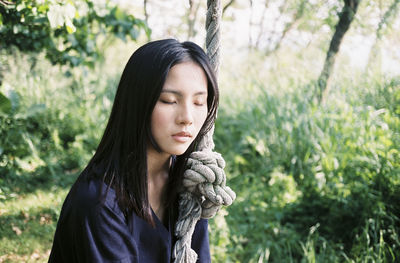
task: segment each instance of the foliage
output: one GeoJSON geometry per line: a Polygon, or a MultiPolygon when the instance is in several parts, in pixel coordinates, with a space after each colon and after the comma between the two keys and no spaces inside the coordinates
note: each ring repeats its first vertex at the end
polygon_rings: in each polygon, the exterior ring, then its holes
{"type": "MultiPolygon", "coordinates": [[[[118,76],[115,72],[121,72],[123,65],[114,60],[117,56],[112,51],[107,53],[113,56],[104,62],[107,66],[99,67],[100,71],[84,67],[70,68],[68,76],[62,72],[58,66],[52,66],[41,54],[37,55],[38,64],[32,69],[28,62],[32,56],[15,51],[14,56],[3,55],[9,63],[9,72],[4,77],[0,90],[0,231],[0,262],[47,261],[48,255],[62,203],[68,190],[79,172],[88,161],[97,145],[108,116],[118,76]]],[[[132,48],[132,42],[128,46],[120,44],[118,50],[132,48]]]]}
{"type": "Polygon", "coordinates": [[[399,145],[400,119],[398,114],[399,96],[399,84],[396,78],[361,79],[356,81],[363,88],[353,89],[355,80],[342,78],[329,102],[324,107],[313,103],[310,85],[300,83],[286,75],[293,88],[277,87],[278,92],[263,85],[269,80],[257,81],[249,80],[251,89],[245,88],[250,95],[229,93],[230,97],[220,111],[216,131],[216,148],[220,150],[228,163],[229,182],[238,195],[236,203],[228,209],[229,215],[226,219],[231,235],[231,244],[228,248],[228,261],[239,262],[361,262],[368,260],[384,262],[394,262],[400,258],[399,218],[400,184],[400,149],[399,145]]]}
{"type": "Polygon", "coordinates": [[[14,46],[24,52],[36,52],[45,51],[47,57],[52,63],[65,64],[76,66],[83,63],[92,66],[101,56],[104,47],[99,43],[107,43],[112,35],[122,39],[128,37],[133,40],[137,39],[141,30],[145,31],[149,37],[150,31],[145,22],[128,13],[112,2],[107,0],[101,1],[80,0],[76,1],[67,1],[47,0],[43,1],[27,0],[18,0],[7,5],[0,5],[0,35],[1,41],[0,48],[9,49],[14,46]]]}
{"type": "Polygon", "coordinates": [[[96,147],[108,114],[115,89],[107,89],[106,87],[116,86],[116,75],[107,78],[99,79],[95,73],[89,76],[82,74],[82,68],[70,70],[70,76],[65,76],[58,67],[54,67],[43,61],[30,71],[29,63],[26,63],[30,56],[17,56],[14,61],[9,57],[10,64],[14,64],[10,69],[10,75],[5,76],[3,84],[0,88],[1,99],[0,108],[0,172],[2,176],[0,180],[0,188],[4,196],[9,196],[15,192],[15,186],[19,188],[18,192],[24,193],[33,191],[39,187],[50,187],[53,182],[58,180],[58,174],[73,174],[85,165],[96,147]],[[51,74],[54,78],[45,78],[46,74],[51,74]],[[24,180],[23,187],[18,186],[24,180]],[[99,96],[95,96],[94,91],[99,96]]]}

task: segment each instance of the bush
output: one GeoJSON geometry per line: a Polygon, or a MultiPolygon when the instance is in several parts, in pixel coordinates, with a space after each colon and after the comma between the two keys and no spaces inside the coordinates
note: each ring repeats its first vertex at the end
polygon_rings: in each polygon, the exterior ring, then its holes
{"type": "Polygon", "coordinates": [[[21,55],[16,51],[18,55],[14,59],[13,66],[9,66],[10,74],[6,76],[0,88],[0,171],[3,176],[1,180],[0,187],[7,197],[18,188],[20,193],[38,188],[45,188],[63,181],[59,179],[59,174],[69,173],[74,174],[82,169],[87,163],[96,148],[105,124],[111,105],[115,88],[108,90],[108,85],[115,87],[116,75],[100,80],[94,74],[89,77],[81,73],[88,70],[84,68],[64,70],[59,67],[51,67],[48,62],[43,61],[30,69],[29,55],[21,55]],[[53,74],[52,78],[43,78],[47,74],[53,74]]]}
{"type": "Polygon", "coordinates": [[[339,261],[358,262],[371,257],[384,262],[393,262],[400,257],[399,236],[399,220],[400,154],[400,119],[398,113],[399,98],[396,78],[389,81],[371,81],[364,83],[365,89],[355,90],[346,82],[336,87],[327,105],[314,104],[312,97],[312,85],[298,83],[297,87],[278,92],[268,89],[262,84],[253,81],[246,87],[252,95],[234,97],[234,93],[221,107],[215,133],[216,147],[228,162],[227,171],[230,185],[238,195],[237,201],[228,210],[230,216],[226,218],[231,235],[231,247],[228,261],[255,262],[261,258],[273,262],[335,262],[339,261]]]}

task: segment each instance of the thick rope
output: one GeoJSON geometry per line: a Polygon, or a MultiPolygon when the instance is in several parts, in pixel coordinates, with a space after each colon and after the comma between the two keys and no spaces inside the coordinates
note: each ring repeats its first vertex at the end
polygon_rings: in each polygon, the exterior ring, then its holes
{"type": "Polygon", "coordinates": [[[211,65],[213,66],[216,76],[218,75],[218,71],[220,62],[220,23],[222,14],[222,10],[220,4],[220,0],[207,0],[207,7],[206,28],[207,32],[206,37],[206,43],[207,53],[210,59],[211,65]]]}
{"type": "MultiPolygon", "coordinates": [[[[226,184],[226,177],[224,172],[225,162],[221,155],[217,152],[213,152],[214,144],[212,137],[214,130],[214,126],[203,138],[197,147],[197,151],[193,152],[188,159],[187,165],[187,169],[184,173],[183,185],[184,190],[179,197],[179,215],[175,229],[175,234],[178,239],[174,246],[173,255],[175,259],[174,263],[193,263],[197,261],[197,255],[195,251],[191,249],[191,241],[195,226],[197,222],[200,218],[212,218],[218,212],[222,205],[227,206],[231,205],[237,196],[226,184]]],[[[222,11],[220,5],[220,0],[207,0],[207,11],[206,26],[207,32],[206,41],[207,53],[216,75],[218,74],[220,51],[220,22],[222,11]]]]}

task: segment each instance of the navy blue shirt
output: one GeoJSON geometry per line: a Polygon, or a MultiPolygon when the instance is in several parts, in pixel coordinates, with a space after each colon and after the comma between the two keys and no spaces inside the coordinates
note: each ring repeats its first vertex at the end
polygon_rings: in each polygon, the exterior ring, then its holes
{"type": "MultiPolygon", "coordinates": [[[[175,243],[174,230],[175,222],[171,217],[166,227],[152,211],[155,228],[134,213],[128,220],[117,204],[115,192],[110,187],[103,203],[99,198],[100,191],[107,192],[107,187],[101,180],[93,179],[91,180],[78,180],[69,193],[63,205],[55,234],[49,262],[94,262],[98,263],[105,262],[138,262],[142,263],[153,262],[157,263],[168,262],[173,262],[171,255],[175,243]]],[[[192,239],[192,247],[198,255],[198,262],[211,262],[210,256],[208,234],[208,221],[202,218],[197,224],[192,239]]]]}

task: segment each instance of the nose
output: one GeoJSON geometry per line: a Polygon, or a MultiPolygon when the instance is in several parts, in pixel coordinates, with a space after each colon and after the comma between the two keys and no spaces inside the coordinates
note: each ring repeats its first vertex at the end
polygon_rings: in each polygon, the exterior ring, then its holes
{"type": "Polygon", "coordinates": [[[181,104],[177,118],[177,123],[183,125],[190,125],[194,122],[192,108],[190,105],[186,104],[182,105],[181,104]]]}

